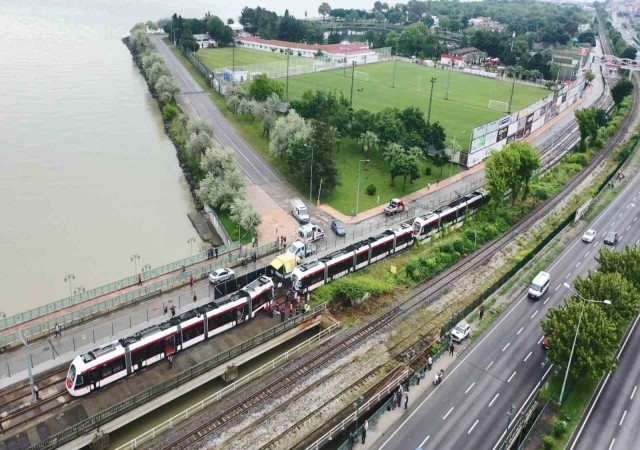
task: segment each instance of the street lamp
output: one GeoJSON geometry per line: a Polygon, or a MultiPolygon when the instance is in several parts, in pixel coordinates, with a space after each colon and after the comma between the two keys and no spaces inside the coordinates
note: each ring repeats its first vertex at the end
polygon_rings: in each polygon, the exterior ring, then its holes
{"type": "MultiPolygon", "coordinates": [[[[450,158],[450,173],[449,177],[453,176],[452,175],[452,161],[456,154],[460,152],[461,148],[462,147],[458,145],[456,141],[458,135],[454,135],[452,142],[452,154],[450,158]]],[[[466,130],[463,130],[462,133],[466,133],[466,130]]]]}
{"type": "Polygon", "coordinates": [[[431,77],[430,81],[431,83],[431,89],[430,96],[428,113],[427,120],[427,124],[431,123],[430,122],[430,118],[432,105],[432,101],[433,91],[434,85],[437,80],[435,77],[431,77]]]}
{"type": "Polygon", "coordinates": [[[80,294],[86,291],[85,287],[83,285],[79,285],[81,286],[76,287],[73,292],[75,296],[76,295],[80,294]]]}
{"type": "Polygon", "coordinates": [[[71,301],[73,295],[72,292],[72,280],[76,279],[75,278],[75,275],[72,273],[68,274],[66,274],[64,278],[64,282],[68,282],[69,284],[69,292],[70,294],[69,297],[71,301]]]}
{"type": "Polygon", "coordinates": [[[151,270],[152,266],[149,264],[145,264],[145,265],[141,267],[141,273],[145,273],[143,272],[147,271],[151,270]]]}
{"type": "Polygon", "coordinates": [[[607,305],[611,305],[611,301],[606,299],[601,301],[595,300],[590,300],[585,298],[572,288],[569,284],[565,282],[563,286],[570,290],[578,297],[583,301],[580,315],[573,342],[567,367],[562,386],[560,397],[558,403],[561,405],[568,376],[576,344],[582,317],[583,316],[584,308],[587,302],[599,303],[607,305]]]}
{"type": "Polygon", "coordinates": [[[138,271],[137,270],[137,260],[138,260],[142,257],[138,254],[132,254],[130,258],[130,261],[134,262],[134,276],[137,275],[138,271]]]}
{"type": "Polygon", "coordinates": [[[313,146],[311,146],[307,144],[302,145],[306,148],[310,148],[311,150],[311,159],[310,170],[310,174],[309,201],[311,204],[312,200],[312,188],[313,168],[313,146]]]}
{"type": "Polygon", "coordinates": [[[356,207],[355,212],[356,216],[358,214],[359,202],[360,179],[361,164],[363,161],[367,163],[371,161],[368,159],[364,160],[360,160],[358,166],[358,175],[357,188],[357,192],[356,207]]]}
{"type": "Polygon", "coordinates": [[[189,239],[188,237],[187,244],[191,245],[190,246],[190,256],[193,256],[193,252],[192,251],[193,245],[196,241],[195,237],[190,237],[189,239]]]}
{"type": "Polygon", "coordinates": [[[508,114],[511,114],[512,110],[512,103],[514,92],[516,79],[518,74],[517,65],[519,58],[516,58],[516,66],[514,66],[514,71],[512,85],[510,96],[510,98],[508,108],[508,114]]]}

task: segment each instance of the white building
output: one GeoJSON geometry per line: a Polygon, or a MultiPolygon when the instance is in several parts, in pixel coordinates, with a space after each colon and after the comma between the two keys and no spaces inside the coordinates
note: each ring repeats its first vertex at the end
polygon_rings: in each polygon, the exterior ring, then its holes
{"type": "Polygon", "coordinates": [[[201,49],[204,48],[216,47],[217,46],[217,42],[211,38],[211,36],[207,33],[203,33],[205,34],[194,34],[194,37],[196,41],[201,49]]]}

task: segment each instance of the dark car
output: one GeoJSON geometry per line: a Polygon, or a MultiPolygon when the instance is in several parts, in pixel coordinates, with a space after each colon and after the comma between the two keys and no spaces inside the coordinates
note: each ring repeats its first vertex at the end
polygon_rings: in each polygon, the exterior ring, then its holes
{"type": "Polygon", "coordinates": [[[604,239],[604,243],[610,245],[615,245],[619,238],[617,233],[613,231],[610,231],[605,234],[604,239]]]}
{"type": "Polygon", "coordinates": [[[344,225],[341,221],[336,219],[331,222],[331,228],[338,236],[343,237],[346,235],[346,231],[344,227],[344,225]]]}

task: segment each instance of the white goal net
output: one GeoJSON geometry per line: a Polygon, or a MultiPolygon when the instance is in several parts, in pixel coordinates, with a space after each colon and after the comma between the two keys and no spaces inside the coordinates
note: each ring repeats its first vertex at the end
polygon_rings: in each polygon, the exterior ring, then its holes
{"type": "Polygon", "coordinates": [[[369,75],[368,73],[359,71],[355,71],[354,76],[355,79],[361,81],[365,81],[365,82],[369,81],[369,75]]]}
{"type": "Polygon", "coordinates": [[[488,109],[503,112],[508,112],[509,106],[510,105],[506,102],[498,101],[494,100],[490,100],[488,105],[488,109]]]}

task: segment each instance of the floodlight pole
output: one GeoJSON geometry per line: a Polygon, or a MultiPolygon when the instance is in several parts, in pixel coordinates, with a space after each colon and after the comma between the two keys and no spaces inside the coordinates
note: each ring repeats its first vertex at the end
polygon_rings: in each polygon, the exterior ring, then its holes
{"type": "Polygon", "coordinates": [[[289,47],[286,50],[287,57],[286,74],[286,102],[289,103],[289,58],[292,51],[289,47]]]}
{"type": "Polygon", "coordinates": [[[354,82],[355,66],[357,65],[356,61],[353,61],[352,64],[352,78],[351,82],[350,101],[350,106],[352,106],[353,90],[354,82]]]}
{"type": "Polygon", "coordinates": [[[446,91],[445,100],[448,100],[449,98],[450,83],[452,67],[449,67],[449,72],[448,76],[447,87],[446,91]]]}
{"type": "Polygon", "coordinates": [[[232,86],[235,86],[235,38],[232,44],[232,86]]]}
{"type": "Polygon", "coordinates": [[[430,118],[432,105],[432,101],[433,91],[434,85],[437,80],[434,76],[430,79],[431,85],[431,89],[430,96],[428,113],[427,120],[427,124],[431,123],[430,122],[430,118]]]}
{"type": "Polygon", "coordinates": [[[508,114],[511,114],[512,110],[512,102],[514,94],[515,84],[516,79],[517,75],[517,69],[514,69],[515,71],[513,75],[513,80],[511,90],[509,103],[508,108],[508,114]]]}
{"type": "Polygon", "coordinates": [[[392,87],[395,88],[396,86],[396,69],[397,59],[397,55],[394,55],[394,59],[393,76],[392,87]]]}

